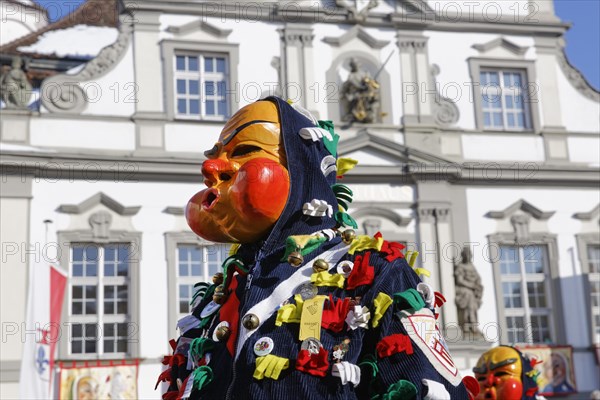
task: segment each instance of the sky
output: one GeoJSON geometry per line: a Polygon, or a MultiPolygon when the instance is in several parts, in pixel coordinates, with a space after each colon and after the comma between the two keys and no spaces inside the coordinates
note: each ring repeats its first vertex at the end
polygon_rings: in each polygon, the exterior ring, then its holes
{"type": "MultiPolygon", "coordinates": [[[[600,0],[555,0],[555,11],[562,21],[572,23],[572,27],[566,34],[566,53],[571,64],[581,71],[590,84],[596,88],[600,89],[600,0]]],[[[54,21],[65,15],[76,8],[84,0],[35,0],[40,4],[44,6],[49,10],[50,18],[54,21]]],[[[511,0],[496,0],[500,1],[513,1],[511,0]]]]}

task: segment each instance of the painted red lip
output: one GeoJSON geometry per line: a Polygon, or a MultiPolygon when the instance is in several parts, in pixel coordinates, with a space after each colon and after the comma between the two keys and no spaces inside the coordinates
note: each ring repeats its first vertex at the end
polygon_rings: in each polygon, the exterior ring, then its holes
{"type": "Polygon", "coordinates": [[[206,190],[203,196],[201,204],[203,210],[208,211],[212,209],[216,204],[218,200],[220,197],[219,192],[215,189],[211,188],[206,190]]]}

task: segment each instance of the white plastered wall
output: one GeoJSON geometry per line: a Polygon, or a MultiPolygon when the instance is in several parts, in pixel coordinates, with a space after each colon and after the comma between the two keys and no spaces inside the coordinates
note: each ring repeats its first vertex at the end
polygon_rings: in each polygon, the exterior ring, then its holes
{"type": "MultiPolygon", "coordinates": [[[[584,300],[583,283],[577,253],[576,235],[580,232],[581,222],[571,217],[574,213],[583,210],[590,210],[600,202],[600,195],[597,190],[500,188],[469,188],[467,192],[467,198],[470,239],[476,247],[473,256],[473,262],[481,276],[484,287],[483,304],[478,313],[480,325],[497,326],[497,314],[493,272],[489,257],[487,236],[498,232],[497,220],[484,217],[487,212],[503,210],[518,200],[523,199],[542,211],[557,211],[547,222],[548,233],[557,235],[559,274],[561,281],[563,314],[563,324],[566,328],[566,344],[581,348],[589,346],[588,321],[584,318],[584,300]]],[[[600,383],[596,374],[598,368],[589,368],[593,363],[587,353],[575,353],[575,370],[578,377],[578,387],[580,391],[591,390],[600,383]]],[[[492,335],[497,331],[489,329],[488,333],[492,335]]]]}
{"type": "MultiPolygon", "coordinates": [[[[189,198],[200,189],[199,185],[185,184],[131,182],[63,181],[54,182],[48,179],[39,179],[33,183],[33,198],[31,210],[31,241],[44,243],[44,219],[51,219],[49,242],[56,242],[56,231],[72,228],[80,229],[84,226],[70,226],[71,215],[56,212],[57,207],[64,204],[76,204],[101,191],[125,206],[141,206],[140,210],[131,220],[135,231],[142,232],[141,255],[139,270],[139,311],[139,332],[144,333],[139,337],[140,358],[147,360],[140,367],[138,382],[138,398],[160,398],[161,390],[153,391],[154,384],[163,367],[159,361],[163,356],[170,353],[166,323],[168,319],[167,298],[175,294],[167,293],[167,271],[164,233],[174,229],[173,216],[162,212],[167,206],[183,207],[189,198]]],[[[124,229],[124,226],[115,226],[114,229],[124,229]]]]}

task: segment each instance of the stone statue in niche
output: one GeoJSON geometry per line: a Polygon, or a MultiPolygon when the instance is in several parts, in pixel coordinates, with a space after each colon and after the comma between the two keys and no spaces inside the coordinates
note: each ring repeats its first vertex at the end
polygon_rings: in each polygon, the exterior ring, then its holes
{"type": "Polygon", "coordinates": [[[478,328],[478,318],[477,313],[482,303],[483,287],[480,276],[472,262],[472,254],[469,247],[465,246],[461,253],[461,260],[455,264],[454,272],[456,292],[456,302],[458,314],[458,322],[462,329],[465,336],[471,334],[475,337],[480,338],[482,337],[481,333],[478,328]]]}
{"type": "Polygon", "coordinates": [[[348,122],[372,123],[378,121],[380,101],[379,89],[380,85],[368,72],[361,70],[357,59],[353,58],[349,60],[350,72],[347,80],[343,83],[341,92],[343,111],[344,114],[342,120],[348,122]]]}
{"type": "Polygon", "coordinates": [[[12,60],[12,68],[0,76],[0,91],[2,100],[5,104],[6,108],[26,109],[32,94],[32,87],[25,73],[22,68],[23,62],[21,58],[17,56],[12,60]]]}

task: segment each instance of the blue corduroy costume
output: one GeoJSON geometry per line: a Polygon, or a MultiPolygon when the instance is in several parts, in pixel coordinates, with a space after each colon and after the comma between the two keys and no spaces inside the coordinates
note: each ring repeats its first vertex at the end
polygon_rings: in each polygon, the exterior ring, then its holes
{"type": "MultiPolygon", "coordinates": [[[[230,328],[238,338],[232,355],[223,342],[211,342],[215,329],[220,322],[231,320],[232,316],[222,312],[225,306],[199,327],[193,327],[181,335],[187,338],[207,338],[211,343],[201,363],[205,379],[190,393],[193,399],[377,399],[426,399],[428,387],[422,383],[424,379],[442,384],[451,399],[469,399],[468,394],[458,375],[451,384],[440,371],[445,368],[411,338],[408,347],[381,358],[377,348],[382,339],[394,336],[409,338],[400,302],[389,307],[376,327],[369,326],[350,329],[345,325],[339,333],[322,327],[320,340],[323,349],[328,352],[329,366],[322,377],[295,368],[301,349],[298,323],[275,324],[277,311],[270,314],[255,331],[249,331],[239,324],[230,328]],[[275,379],[256,379],[254,375],[257,357],[253,348],[258,339],[271,338],[274,345],[270,354],[289,360],[289,366],[275,379]],[[341,378],[331,375],[333,348],[345,340],[348,345],[343,360],[360,367],[362,372],[359,384],[355,387],[352,383],[342,384],[341,378]],[[388,388],[405,380],[394,392],[388,388]],[[245,341],[238,340],[242,334],[248,335],[245,341]]],[[[304,140],[298,133],[302,127],[315,127],[314,123],[280,98],[272,97],[265,100],[274,102],[278,109],[290,180],[290,192],[284,211],[268,237],[262,242],[240,247],[236,255],[248,271],[233,276],[236,281],[235,296],[240,302],[237,312],[240,320],[252,308],[274,294],[277,288],[299,270],[285,259],[286,238],[293,235],[307,235],[336,227],[336,220],[331,216],[313,217],[302,214],[303,205],[314,199],[324,200],[337,211],[337,199],[331,187],[336,183],[336,173],[326,175],[322,172],[321,161],[330,154],[323,141],[304,140]]],[[[346,251],[330,262],[333,273],[338,262],[345,260],[353,261],[358,257],[370,253],[369,265],[375,270],[372,282],[351,289],[329,286],[318,286],[318,294],[330,296],[332,300],[339,301],[348,298],[358,299],[360,305],[368,307],[373,315],[374,300],[382,292],[391,298],[410,289],[415,289],[421,280],[404,259],[399,257],[390,262],[378,250],[364,250],[350,254],[346,251]]],[[[303,265],[309,264],[324,253],[345,246],[340,237],[335,235],[304,256],[303,265]]],[[[178,391],[177,379],[182,386],[191,372],[186,362],[171,365],[169,390],[178,391]]],[[[211,296],[207,294],[192,313],[200,320],[203,309],[211,302],[211,296]]],[[[294,292],[288,292],[286,302],[294,305],[294,292]]],[[[434,315],[430,304],[421,309],[427,314],[434,315]]],[[[404,312],[415,314],[420,312],[405,307],[404,312]]],[[[439,351],[444,354],[445,343],[441,340],[439,351]]]]}

